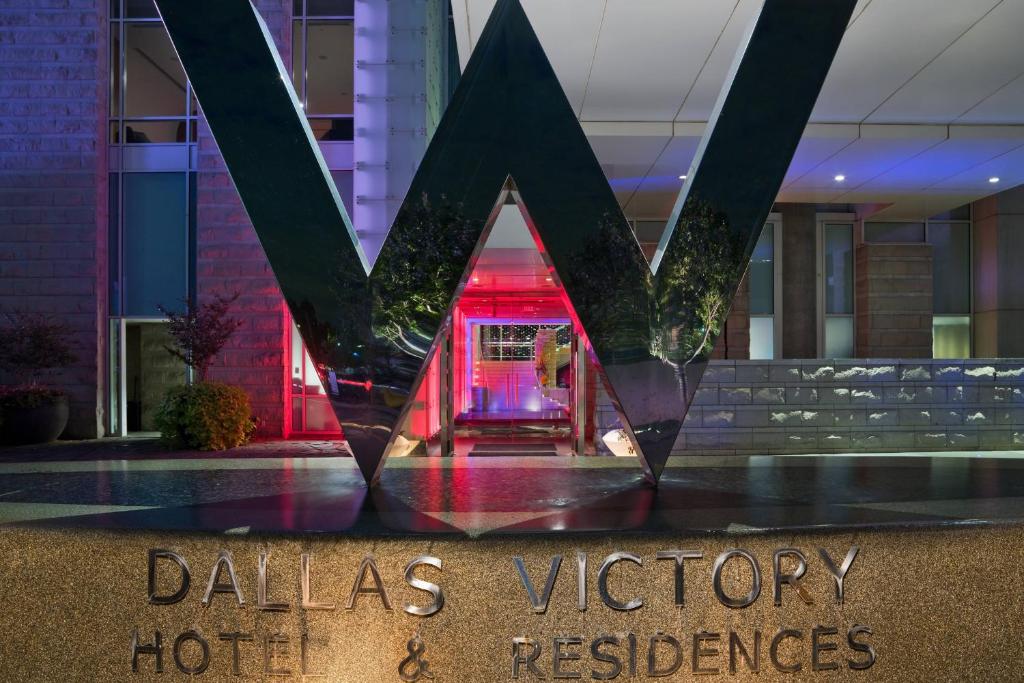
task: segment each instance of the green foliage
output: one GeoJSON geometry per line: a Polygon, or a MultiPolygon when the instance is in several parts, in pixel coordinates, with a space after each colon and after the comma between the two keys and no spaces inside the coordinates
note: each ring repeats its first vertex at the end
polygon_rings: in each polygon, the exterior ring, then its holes
{"type": "Polygon", "coordinates": [[[650,352],[650,338],[651,334],[649,293],[652,281],[651,271],[632,234],[623,230],[623,218],[605,213],[594,230],[587,233],[580,247],[573,255],[567,272],[559,274],[565,284],[574,290],[574,307],[589,316],[583,322],[588,337],[595,348],[604,352],[604,360],[614,362],[630,362],[644,359],[650,352]],[[640,278],[635,277],[636,272],[642,274],[640,278]]]}
{"type": "Polygon", "coordinates": [[[171,311],[161,306],[157,307],[168,319],[168,332],[174,340],[174,346],[166,346],[165,349],[196,372],[200,380],[205,380],[209,366],[234,332],[243,324],[243,320],[226,317],[229,309],[240,295],[236,293],[230,296],[217,295],[200,305],[195,305],[189,300],[185,301],[186,309],[182,312],[171,311]]]}
{"type": "Polygon", "coordinates": [[[4,314],[4,323],[0,330],[0,367],[16,376],[22,381],[34,380],[36,375],[43,370],[67,367],[76,360],[71,348],[69,329],[65,324],[54,321],[42,314],[16,311],[4,314]]]}
{"type": "Polygon", "coordinates": [[[28,386],[0,387],[0,415],[6,410],[33,408],[57,403],[65,396],[64,391],[36,385],[26,385],[28,386]]]}
{"type": "Polygon", "coordinates": [[[162,441],[171,448],[185,448],[203,450],[223,450],[246,444],[255,430],[248,395],[240,388],[216,382],[202,382],[194,385],[178,387],[169,390],[155,417],[156,426],[162,433],[162,441]]]}
{"type": "Polygon", "coordinates": [[[704,203],[689,200],[682,212],[658,274],[658,300],[660,316],[678,326],[671,338],[663,339],[661,343],[671,356],[684,365],[709,354],[728,314],[739,278],[746,265],[744,258],[745,246],[740,236],[732,230],[727,217],[704,203]]]}
{"type": "Polygon", "coordinates": [[[477,242],[480,227],[466,218],[458,205],[453,205],[442,196],[439,207],[432,204],[424,195],[420,202],[410,202],[402,208],[388,237],[384,254],[379,258],[372,274],[373,295],[375,304],[373,325],[376,333],[417,356],[432,340],[434,331],[440,324],[451,301],[451,294],[461,278],[477,242]]]}

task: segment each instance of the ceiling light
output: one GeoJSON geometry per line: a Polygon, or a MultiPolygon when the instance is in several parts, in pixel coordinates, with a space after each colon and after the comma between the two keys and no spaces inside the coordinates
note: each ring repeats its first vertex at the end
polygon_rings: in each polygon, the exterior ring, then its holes
{"type": "Polygon", "coordinates": [[[995,176],[988,178],[988,182],[994,184],[999,182],[1000,178],[996,176],[995,176]]]}
{"type": "Polygon", "coordinates": [[[838,174],[834,176],[834,181],[837,182],[844,182],[846,178],[846,176],[842,174],[838,174]]]}
{"type": "Polygon", "coordinates": [[[688,177],[685,175],[680,175],[679,178],[680,180],[684,180],[688,177]]]}

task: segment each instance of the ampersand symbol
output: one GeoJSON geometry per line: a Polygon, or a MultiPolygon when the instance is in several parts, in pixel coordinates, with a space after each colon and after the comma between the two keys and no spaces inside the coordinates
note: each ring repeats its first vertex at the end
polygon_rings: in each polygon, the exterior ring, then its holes
{"type": "Polygon", "coordinates": [[[421,657],[425,652],[425,646],[418,634],[408,641],[406,646],[409,656],[403,659],[399,665],[399,675],[402,681],[410,683],[418,681],[422,678],[433,679],[434,675],[429,669],[429,661],[421,657]],[[406,670],[411,667],[411,671],[406,670]]]}

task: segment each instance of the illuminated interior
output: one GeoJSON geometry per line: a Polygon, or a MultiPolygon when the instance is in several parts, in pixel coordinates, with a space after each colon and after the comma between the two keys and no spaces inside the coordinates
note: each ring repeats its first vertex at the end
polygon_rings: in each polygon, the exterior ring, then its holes
{"type": "MultiPolygon", "coordinates": [[[[577,332],[562,289],[550,272],[517,206],[511,204],[503,206],[452,314],[450,406],[454,435],[454,455],[482,455],[517,454],[555,455],[572,453],[573,407],[577,395],[575,359],[572,351],[577,332]]],[[[438,355],[434,356],[401,434],[409,441],[431,442],[440,429],[443,416],[438,355]]],[[[400,454],[406,444],[401,441],[391,455],[400,454]]]]}

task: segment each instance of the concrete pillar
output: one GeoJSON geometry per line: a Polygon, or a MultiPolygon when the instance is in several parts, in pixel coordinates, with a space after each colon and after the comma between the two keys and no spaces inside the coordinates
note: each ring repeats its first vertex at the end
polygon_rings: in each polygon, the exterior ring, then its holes
{"type": "Polygon", "coordinates": [[[973,203],[973,260],[974,356],[981,358],[1007,358],[1024,356],[1024,290],[1024,269],[1021,265],[1024,254],[1024,185],[999,193],[973,203]]]}

